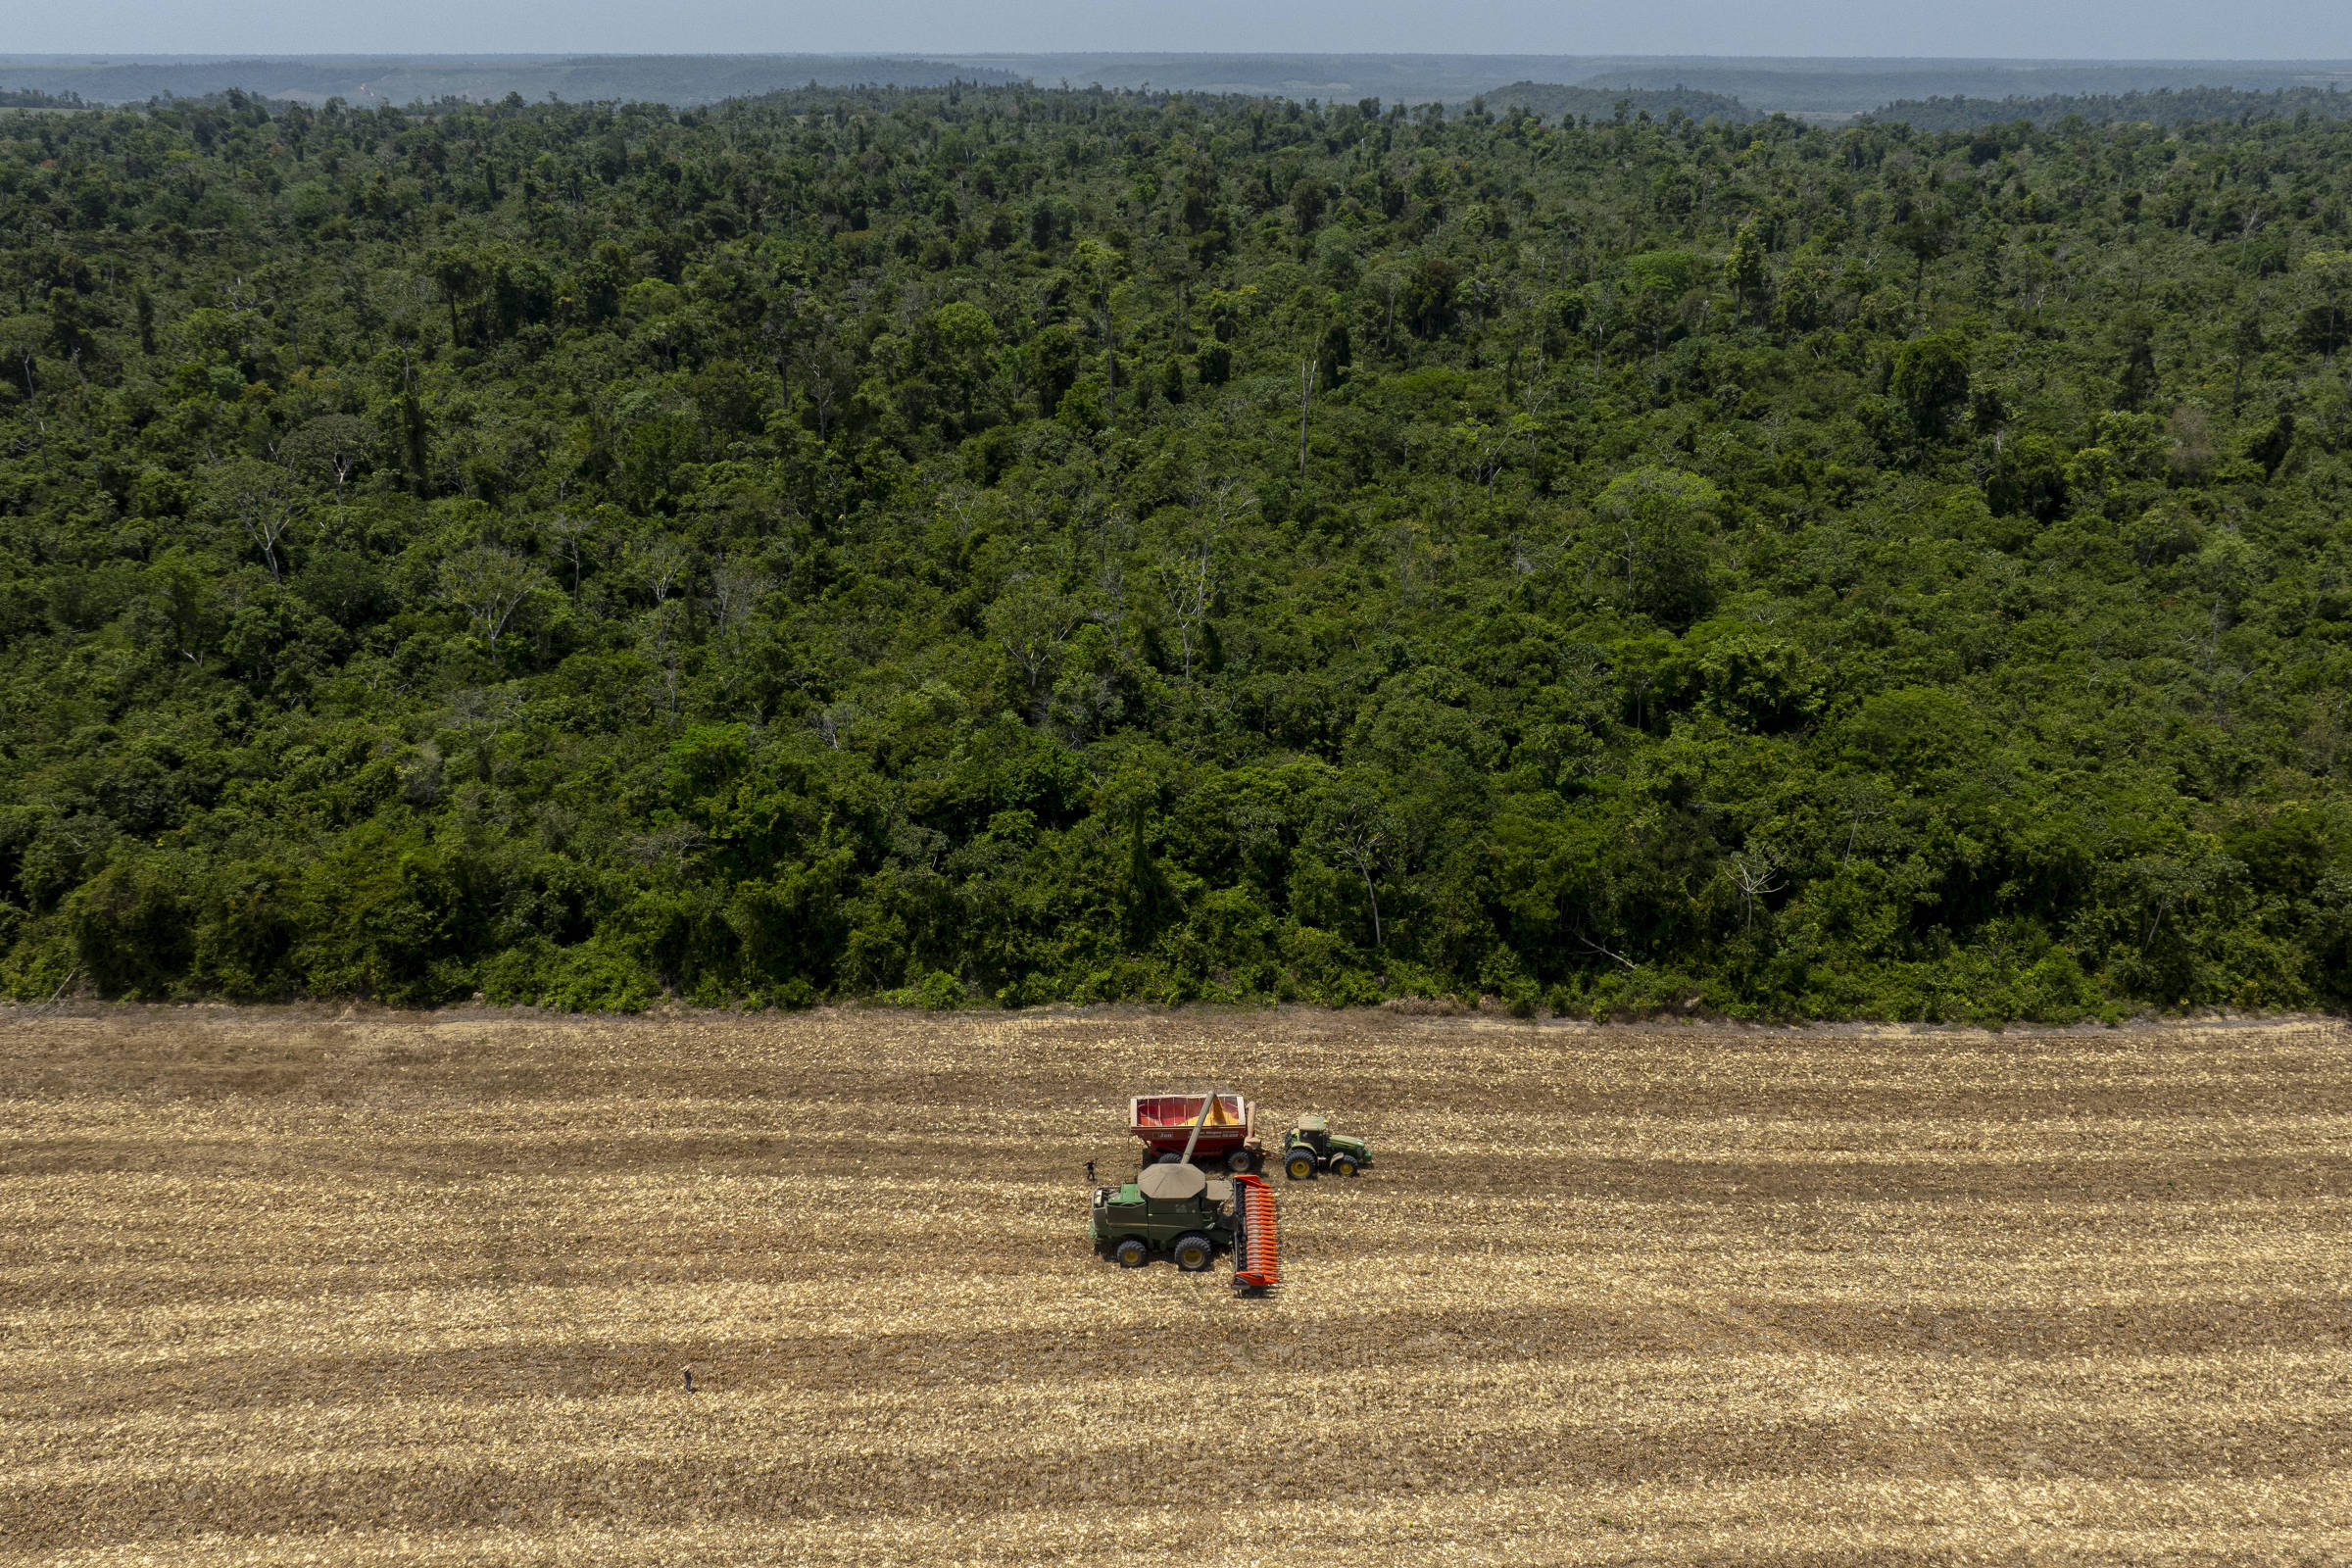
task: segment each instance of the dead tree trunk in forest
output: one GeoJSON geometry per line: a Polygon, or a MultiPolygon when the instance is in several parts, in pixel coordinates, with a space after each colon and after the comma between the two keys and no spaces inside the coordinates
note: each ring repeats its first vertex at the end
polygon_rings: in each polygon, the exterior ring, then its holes
{"type": "Polygon", "coordinates": [[[1308,442],[1308,408],[1319,374],[1319,365],[1310,358],[1301,368],[1300,429],[1299,462],[1301,483],[1305,481],[1307,473],[1308,442]]]}

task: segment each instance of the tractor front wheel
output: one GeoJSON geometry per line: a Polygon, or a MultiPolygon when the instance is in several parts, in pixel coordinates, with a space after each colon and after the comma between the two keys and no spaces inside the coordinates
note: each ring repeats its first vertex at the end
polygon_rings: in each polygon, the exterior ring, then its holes
{"type": "Polygon", "coordinates": [[[1183,1236],[1173,1246],[1172,1256],[1179,1269],[1185,1272],[1200,1272],[1208,1268],[1213,1258],[1213,1247],[1207,1237],[1196,1233],[1183,1236]]]}
{"type": "Polygon", "coordinates": [[[1140,1239],[1128,1238],[1117,1244],[1112,1254],[1121,1268],[1132,1269],[1144,1267],[1150,1260],[1149,1248],[1140,1239]]]}
{"type": "Polygon", "coordinates": [[[1312,1180],[1316,1173],[1316,1162],[1312,1153],[1304,1149],[1291,1151],[1286,1159],[1286,1174],[1291,1181],[1312,1180]]]}
{"type": "Polygon", "coordinates": [[[1333,1155],[1329,1164],[1329,1169],[1335,1176],[1346,1177],[1354,1177],[1358,1171],[1357,1161],[1350,1155],[1342,1153],[1333,1155]]]}

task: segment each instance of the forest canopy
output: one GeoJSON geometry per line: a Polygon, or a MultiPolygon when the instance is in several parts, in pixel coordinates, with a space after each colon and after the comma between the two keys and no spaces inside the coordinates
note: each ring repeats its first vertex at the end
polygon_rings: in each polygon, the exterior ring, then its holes
{"type": "Polygon", "coordinates": [[[875,996],[929,1004],[1491,996],[1517,1010],[2062,1020],[2178,1006],[2340,1007],[2352,989],[2352,817],[2347,817],[2352,127],[2330,118],[1955,128],[1574,116],[954,85],[927,91],[803,91],[700,110],[571,104],[274,108],[249,98],[0,118],[0,988],[17,997],[357,997],[633,1008],[660,997],[770,1006],[875,996]]]}

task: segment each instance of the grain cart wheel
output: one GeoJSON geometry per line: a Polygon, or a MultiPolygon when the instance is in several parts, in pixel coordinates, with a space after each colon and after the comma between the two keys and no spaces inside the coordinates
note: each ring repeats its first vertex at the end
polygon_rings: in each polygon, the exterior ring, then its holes
{"type": "Polygon", "coordinates": [[[1316,1173],[1316,1161],[1311,1152],[1303,1148],[1292,1150],[1286,1159],[1286,1173],[1290,1180],[1297,1181],[1312,1180],[1316,1173]]]}
{"type": "Polygon", "coordinates": [[[1254,1167],[1255,1157],[1248,1149],[1238,1148],[1228,1153],[1224,1161],[1225,1166],[1230,1173],[1239,1174],[1250,1171],[1254,1167]]]}
{"type": "Polygon", "coordinates": [[[1179,1269],[1185,1272],[1200,1272],[1208,1268],[1213,1258],[1213,1246],[1205,1236],[1195,1233],[1180,1237],[1172,1248],[1172,1256],[1179,1269]]]}
{"type": "Polygon", "coordinates": [[[1344,1153],[1332,1155],[1328,1168],[1335,1176],[1346,1177],[1354,1177],[1358,1172],[1358,1165],[1353,1156],[1344,1153]]]}
{"type": "Polygon", "coordinates": [[[1135,1238],[1128,1238],[1117,1244],[1111,1254],[1122,1268],[1132,1269],[1144,1267],[1150,1260],[1149,1250],[1145,1243],[1135,1238]]]}

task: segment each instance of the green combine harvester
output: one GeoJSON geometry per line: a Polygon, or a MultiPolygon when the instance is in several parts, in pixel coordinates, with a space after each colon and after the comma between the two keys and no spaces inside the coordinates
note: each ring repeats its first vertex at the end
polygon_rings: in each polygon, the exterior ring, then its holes
{"type": "Polygon", "coordinates": [[[1332,1134],[1324,1116],[1305,1116],[1286,1133],[1282,1163],[1287,1176],[1294,1181],[1311,1180],[1325,1170],[1336,1176],[1351,1177],[1370,1167],[1372,1160],[1368,1141],[1332,1134]]]}
{"type": "Polygon", "coordinates": [[[1184,1272],[1207,1270],[1217,1252],[1231,1251],[1238,1234],[1232,1207],[1233,1184],[1230,1179],[1212,1179],[1196,1171],[1198,1186],[1171,1167],[1149,1167],[1138,1181],[1096,1189],[1089,1236],[1097,1252],[1128,1268],[1141,1268],[1157,1256],[1167,1256],[1184,1272]],[[1170,1171],[1169,1177],[1153,1179],[1162,1168],[1170,1171]]]}

